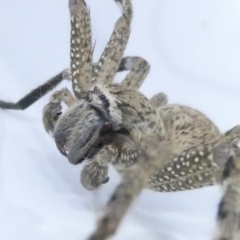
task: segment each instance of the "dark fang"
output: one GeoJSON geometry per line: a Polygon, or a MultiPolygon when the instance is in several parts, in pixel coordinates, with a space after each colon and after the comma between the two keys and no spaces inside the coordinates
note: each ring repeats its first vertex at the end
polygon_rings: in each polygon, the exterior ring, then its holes
{"type": "Polygon", "coordinates": [[[106,122],[102,127],[100,133],[101,136],[106,134],[112,131],[113,127],[112,129],[112,124],[110,122],[106,122]]]}

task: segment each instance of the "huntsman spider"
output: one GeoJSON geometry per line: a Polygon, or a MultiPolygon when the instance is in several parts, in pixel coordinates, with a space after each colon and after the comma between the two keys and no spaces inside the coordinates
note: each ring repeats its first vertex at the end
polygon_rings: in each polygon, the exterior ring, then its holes
{"type": "Polygon", "coordinates": [[[64,79],[72,80],[72,88],[74,96],[67,88],[54,92],[43,111],[43,122],[46,131],[52,135],[59,151],[73,164],[86,163],[81,173],[81,183],[87,190],[94,190],[109,181],[108,172],[108,167],[111,163],[122,177],[122,181],[111,197],[98,222],[96,230],[88,239],[93,240],[102,240],[114,235],[125,214],[138,194],[145,188],[160,192],[167,192],[188,190],[223,183],[224,194],[219,206],[218,223],[214,240],[235,240],[240,239],[239,224],[240,218],[239,214],[240,164],[240,151],[238,147],[240,129],[238,125],[223,135],[218,129],[213,122],[202,113],[193,108],[177,104],[168,104],[166,95],[162,93],[157,94],[150,99],[141,94],[138,90],[148,74],[150,66],[146,60],[137,56],[123,57],[130,33],[130,27],[133,13],[131,0],[114,0],[120,7],[122,15],[116,23],[109,41],[97,63],[93,63],[93,50],[91,32],[91,24],[89,11],[84,0],[69,0],[69,7],[71,18],[71,68],[62,72],[28,94],[16,103],[0,101],[0,109],[10,109],[23,110],[54,88],[64,79]],[[130,71],[120,84],[113,83],[114,77],[118,71],[130,71]],[[69,109],[62,113],[62,102],[66,104],[69,109]]]}

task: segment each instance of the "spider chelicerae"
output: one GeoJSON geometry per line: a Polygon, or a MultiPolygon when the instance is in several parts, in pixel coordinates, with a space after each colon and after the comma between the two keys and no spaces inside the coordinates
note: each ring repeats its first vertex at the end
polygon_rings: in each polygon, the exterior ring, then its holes
{"type": "Polygon", "coordinates": [[[108,165],[112,164],[122,176],[122,182],[118,187],[109,201],[98,224],[96,232],[88,239],[105,239],[114,234],[119,224],[133,200],[143,188],[165,192],[193,189],[216,184],[223,182],[225,193],[219,208],[219,224],[215,239],[239,239],[237,215],[238,195],[239,150],[237,146],[240,131],[238,126],[222,135],[218,129],[204,114],[192,108],[175,104],[167,104],[167,97],[162,93],[155,95],[152,99],[148,99],[138,91],[150,69],[148,62],[139,56],[122,57],[129,38],[132,16],[132,6],[129,0],[116,0],[123,14],[117,22],[111,37],[99,61],[94,64],[92,60],[93,46],[92,47],[90,16],[86,3],[82,0],[70,0],[69,5],[71,20],[71,69],[65,70],[34,90],[16,103],[0,101],[0,107],[6,109],[25,109],[66,78],[72,81],[74,96],[67,88],[54,92],[48,104],[43,109],[43,121],[46,131],[52,134],[58,149],[72,164],[86,163],[81,173],[81,183],[88,190],[95,190],[110,180],[108,176],[108,165]],[[120,85],[113,82],[117,71],[130,71],[120,85]],[[66,112],[62,112],[62,101],[69,107],[66,112]]]}

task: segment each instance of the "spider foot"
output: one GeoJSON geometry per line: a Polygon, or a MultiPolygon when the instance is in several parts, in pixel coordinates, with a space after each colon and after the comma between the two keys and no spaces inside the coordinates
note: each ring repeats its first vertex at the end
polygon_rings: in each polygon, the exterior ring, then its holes
{"type": "Polygon", "coordinates": [[[151,102],[157,107],[160,107],[167,104],[168,101],[167,96],[166,94],[162,93],[158,93],[156,94],[151,98],[151,102]]]}
{"type": "Polygon", "coordinates": [[[2,101],[0,99],[0,109],[11,109],[16,110],[21,109],[18,104],[15,103],[2,101]]]}
{"type": "Polygon", "coordinates": [[[88,190],[94,190],[98,188],[103,184],[105,184],[109,181],[108,172],[108,166],[100,166],[99,163],[95,162],[92,161],[84,167],[81,173],[81,182],[84,188],[88,190]]]}
{"type": "Polygon", "coordinates": [[[171,150],[168,143],[164,141],[157,137],[154,137],[145,143],[147,144],[141,148],[141,152],[138,156],[138,160],[137,164],[129,168],[124,175],[122,182],[119,185],[108,202],[103,212],[101,217],[98,222],[97,227],[95,231],[87,240],[105,240],[114,235],[118,228],[124,216],[131,205],[134,199],[141,191],[148,179],[152,174],[156,168],[162,168],[165,162],[169,158],[171,154],[171,150]]]}

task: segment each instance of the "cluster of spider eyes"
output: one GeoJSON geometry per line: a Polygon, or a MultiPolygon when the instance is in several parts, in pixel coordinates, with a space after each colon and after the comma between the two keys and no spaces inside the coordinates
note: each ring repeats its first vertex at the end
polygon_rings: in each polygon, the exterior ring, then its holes
{"type": "MultiPolygon", "coordinates": [[[[107,98],[104,94],[101,93],[98,97],[100,100],[104,102],[104,106],[108,108],[110,105],[110,104],[107,98]]],[[[91,102],[91,98],[89,94],[89,92],[85,97],[84,99],[88,102],[91,102]]]]}
{"type": "Polygon", "coordinates": [[[106,101],[106,96],[102,94],[99,96],[99,99],[104,101],[105,99],[106,101]]]}

